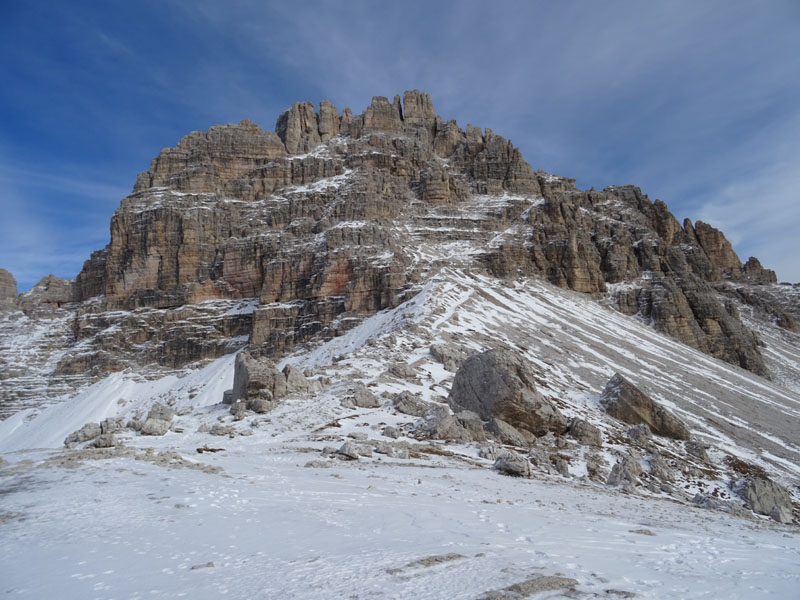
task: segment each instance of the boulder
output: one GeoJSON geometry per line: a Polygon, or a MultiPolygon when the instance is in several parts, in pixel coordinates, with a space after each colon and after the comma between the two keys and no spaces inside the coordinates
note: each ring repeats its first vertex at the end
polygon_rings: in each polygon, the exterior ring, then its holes
{"type": "Polygon", "coordinates": [[[525,447],[529,446],[529,440],[525,435],[515,428],[501,419],[495,418],[490,421],[486,426],[486,430],[500,443],[514,446],[525,447]]]}
{"type": "Polygon", "coordinates": [[[775,521],[779,523],[786,524],[791,524],[793,521],[793,517],[792,512],[790,508],[786,506],[781,506],[775,505],[771,511],[769,516],[775,521]]]}
{"type": "Polygon", "coordinates": [[[148,417],[141,426],[140,432],[142,435],[161,436],[167,433],[170,428],[170,421],[148,417]]]}
{"type": "Polygon", "coordinates": [[[389,375],[405,380],[414,380],[417,376],[416,370],[409,364],[397,362],[391,365],[388,371],[389,375]]]}
{"type": "Polygon", "coordinates": [[[527,478],[531,476],[530,462],[526,458],[517,454],[508,453],[497,458],[494,464],[494,469],[506,475],[518,477],[523,477],[527,478]]]}
{"type": "Polygon", "coordinates": [[[362,384],[359,384],[353,387],[353,394],[350,399],[354,407],[363,408],[379,408],[381,405],[380,401],[377,396],[376,396],[362,384]]]}
{"type": "Polygon", "coordinates": [[[633,425],[646,424],[654,434],[681,440],[688,440],[690,436],[689,431],[681,421],[618,373],[616,373],[608,382],[601,396],[600,403],[609,415],[622,421],[633,425]]]}
{"type": "Polygon", "coordinates": [[[448,343],[437,343],[430,346],[430,354],[435,360],[443,365],[446,370],[456,372],[466,359],[468,355],[464,349],[454,344],[448,343]]]}
{"type": "Polygon", "coordinates": [[[112,434],[121,430],[125,427],[123,420],[119,419],[107,418],[100,423],[101,431],[101,435],[112,434]]]}
{"type": "Polygon", "coordinates": [[[648,461],[651,475],[660,480],[666,482],[675,482],[675,475],[673,470],[660,454],[656,453],[650,457],[648,461]]]}
{"type": "Polygon", "coordinates": [[[167,407],[157,401],[151,408],[147,416],[147,420],[154,419],[170,422],[174,417],[176,413],[172,408],[167,407]]]}
{"type": "Polygon", "coordinates": [[[495,461],[502,456],[505,456],[509,454],[513,454],[513,451],[507,449],[502,446],[492,442],[488,442],[479,446],[478,453],[479,457],[493,461],[495,461]]]}
{"type": "MultiPolygon", "coordinates": [[[[245,405],[247,410],[250,410],[256,413],[261,414],[267,413],[274,409],[279,404],[273,400],[271,394],[270,394],[264,390],[258,396],[252,399],[248,399],[245,405]]],[[[237,405],[242,404],[237,402],[237,405]]]]}
{"type": "Polygon", "coordinates": [[[94,439],[102,434],[102,429],[99,423],[92,422],[84,424],[85,425],[65,438],[64,442],[65,446],[82,443],[94,439]]]}
{"type": "Polygon", "coordinates": [[[233,403],[233,391],[232,389],[228,389],[223,392],[222,403],[228,405],[229,405],[233,403]]]}
{"type": "Polygon", "coordinates": [[[287,393],[292,393],[299,392],[304,393],[309,390],[309,382],[303,373],[291,365],[287,364],[283,370],[283,375],[285,376],[287,393]]]}
{"type": "Polygon", "coordinates": [[[639,458],[635,456],[626,456],[615,464],[606,482],[607,486],[618,486],[629,491],[633,489],[642,471],[639,458]]]}
{"type": "Polygon", "coordinates": [[[394,397],[394,403],[395,409],[399,412],[413,416],[422,417],[427,413],[431,406],[431,404],[419,398],[408,391],[405,391],[398,394],[394,397]]]}
{"type": "Polygon", "coordinates": [[[625,437],[629,439],[635,445],[643,446],[650,442],[652,438],[652,433],[649,427],[645,422],[630,428],[625,432],[625,437]]]}
{"type": "Polygon", "coordinates": [[[212,426],[209,432],[211,435],[220,436],[233,436],[235,433],[235,428],[232,426],[228,426],[218,423],[212,426]]]}
{"type": "Polygon", "coordinates": [[[455,415],[460,425],[468,434],[471,441],[481,442],[486,441],[487,437],[484,429],[483,422],[476,413],[469,411],[461,411],[455,415]]]}
{"type": "Polygon", "coordinates": [[[443,440],[449,440],[464,443],[476,441],[485,441],[486,437],[481,419],[475,414],[468,411],[463,411],[457,415],[448,414],[446,408],[433,405],[426,415],[423,423],[418,429],[418,434],[422,437],[443,440]]]}
{"type": "Polygon", "coordinates": [[[270,360],[254,357],[248,352],[244,351],[237,354],[234,371],[234,383],[232,401],[244,400],[247,404],[248,410],[252,406],[271,409],[287,394],[287,384],[286,377],[270,360]]]}
{"type": "Polygon", "coordinates": [[[770,515],[774,512],[779,516],[788,512],[791,516],[792,505],[790,495],[784,487],[770,480],[759,477],[748,476],[737,485],[739,495],[745,500],[746,507],[758,514],[770,515]]]}
{"type": "Polygon", "coordinates": [[[117,446],[118,442],[113,434],[109,433],[103,433],[91,442],[90,446],[94,448],[112,448],[117,446]]]}
{"type": "Polygon", "coordinates": [[[581,444],[599,447],[602,445],[602,436],[599,429],[584,419],[574,418],[569,425],[567,433],[581,444]]]}
{"type": "Polygon", "coordinates": [[[246,415],[247,409],[247,403],[241,400],[239,400],[230,404],[230,410],[229,412],[233,415],[235,420],[239,421],[243,419],[246,415]]]}
{"type": "Polygon", "coordinates": [[[403,435],[396,427],[392,426],[385,426],[382,432],[383,435],[392,439],[397,439],[403,435]]]}
{"type": "Polygon", "coordinates": [[[343,460],[357,460],[362,455],[360,450],[358,446],[353,442],[347,441],[335,452],[335,456],[343,460]]]}
{"type": "Polygon", "coordinates": [[[536,435],[542,435],[549,431],[562,433],[566,430],[567,420],[550,402],[539,394],[535,387],[534,376],[526,362],[509,351],[491,350],[468,358],[457,371],[448,400],[453,412],[468,410],[478,414],[480,418],[486,421],[497,418],[520,430],[524,429],[536,435]]]}
{"type": "Polygon", "coordinates": [[[688,454],[705,462],[709,462],[710,460],[707,450],[708,446],[696,440],[689,440],[685,442],[685,447],[688,454]]]}

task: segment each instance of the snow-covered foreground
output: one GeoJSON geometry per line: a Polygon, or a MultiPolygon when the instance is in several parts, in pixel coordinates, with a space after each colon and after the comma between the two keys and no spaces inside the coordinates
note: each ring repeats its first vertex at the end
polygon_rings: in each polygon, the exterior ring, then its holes
{"type": "MultiPolygon", "coordinates": [[[[570,476],[539,474],[535,480],[500,476],[472,445],[419,443],[410,437],[415,418],[397,412],[386,397],[379,409],[352,409],[340,405],[354,382],[362,382],[377,395],[409,390],[428,402],[442,402],[454,376],[431,358],[430,343],[452,341],[477,351],[500,344],[526,355],[542,379],[536,385],[568,415],[585,417],[603,430],[609,467],[624,448],[618,426],[597,408],[597,393],[615,370],[647,384],[651,394],[690,423],[693,435],[710,442],[714,460],[728,453],[755,461],[788,485],[796,485],[798,400],[795,393],[680,346],[632,320],[544,284],[512,285],[451,273],[430,282],[416,297],[399,308],[376,315],[340,338],[284,359],[328,382],[320,393],[291,395],[274,411],[235,422],[220,397],[232,385],[234,356],[224,357],[186,375],[152,380],[117,373],[46,410],[21,412],[0,424],[0,485],[0,589],[10,598],[419,598],[473,599],[542,574],[575,579],[574,588],[540,592],[535,598],[773,598],[796,598],[800,585],[800,530],[758,517],[745,519],[687,504],[696,491],[718,482],[679,473],[673,497],[640,488],[632,495],[590,480],[577,457],[570,465],[570,476]],[[118,436],[125,445],[117,450],[57,450],[67,435],[89,421],[141,417],[157,400],[177,410],[173,430],[161,437],[141,436],[129,430],[118,436]],[[408,460],[376,454],[351,462],[320,457],[321,449],[352,439],[405,443],[412,453],[408,460]],[[197,430],[219,423],[234,427],[238,436],[215,436],[197,430]],[[397,361],[415,369],[414,377],[404,380],[386,372],[397,361]],[[405,433],[396,441],[382,434],[386,424],[405,433]],[[220,452],[197,454],[205,445],[220,452]]],[[[679,452],[678,442],[658,440],[660,450],[679,452]]]]}
{"type": "Polygon", "coordinates": [[[302,468],[309,455],[268,443],[245,443],[225,439],[226,453],[206,460],[225,468],[225,475],[164,468],[124,458],[92,461],[76,469],[39,468],[2,479],[3,513],[18,514],[3,524],[0,551],[0,586],[9,597],[110,598],[188,597],[193,598],[474,598],[538,574],[561,574],[578,580],[576,597],[618,597],[607,590],[634,592],[643,598],[793,598],[800,587],[800,535],[793,529],[739,520],[719,513],[572,484],[510,479],[479,467],[458,464],[436,457],[407,464],[339,463],[329,469],[302,468]],[[405,566],[421,559],[454,553],[462,556],[430,566],[405,566]],[[191,569],[212,562],[214,567],[191,569]]]}

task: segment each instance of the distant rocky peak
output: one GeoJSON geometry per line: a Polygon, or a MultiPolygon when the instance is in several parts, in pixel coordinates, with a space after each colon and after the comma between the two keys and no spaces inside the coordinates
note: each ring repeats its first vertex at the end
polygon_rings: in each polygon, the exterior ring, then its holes
{"type": "Polygon", "coordinates": [[[11,273],[5,269],[0,268],[0,309],[14,307],[17,299],[17,282],[11,273]]]}

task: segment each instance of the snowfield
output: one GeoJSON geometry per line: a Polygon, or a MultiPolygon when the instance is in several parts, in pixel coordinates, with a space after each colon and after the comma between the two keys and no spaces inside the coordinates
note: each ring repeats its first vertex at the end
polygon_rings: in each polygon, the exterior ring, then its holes
{"type": "MultiPolygon", "coordinates": [[[[510,283],[445,269],[401,307],[375,315],[342,336],[289,356],[280,363],[308,370],[325,385],[320,393],[290,395],[272,412],[234,421],[221,395],[233,386],[233,354],[185,374],[150,380],[119,372],[47,408],[23,411],[0,423],[0,508],[0,591],[13,598],[99,598],[474,599],[541,576],[564,578],[543,580],[531,598],[797,598],[800,587],[800,528],[752,515],[747,518],[691,505],[693,494],[717,484],[721,495],[735,501],[733,490],[706,474],[678,475],[675,497],[638,488],[633,494],[589,480],[579,457],[569,464],[569,476],[541,473],[531,480],[500,476],[472,445],[419,441],[410,437],[416,418],[396,411],[386,395],[408,390],[431,402],[444,402],[454,376],[430,355],[431,343],[454,343],[476,352],[497,346],[514,350],[532,363],[540,390],[567,416],[581,416],[601,429],[606,440],[602,450],[610,466],[620,451],[621,426],[599,410],[598,395],[614,372],[623,373],[686,422],[695,438],[708,442],[714,460],[730,454],[759,466],[797,495],[800,472],[800,401],[795,390],[767,381],[673,342],[641,323],[600,306],[585,297],[535,281],[510,283]],[[158,401],[176,410],[172,431],[163,436],[142,436],[129,429],[118,436],[125,446],[100,450],[62,450],[64,438],[91,420],[140,418],[158,401]],[[322,457],[321,450],[350,440],[406,444],[410,458],[376,454],[350,462],[322,457]],[[339,403],[359,381],[383,400],[380,409],[346,408],[339,403]],[[387,371],[396,362],[414,369],[414,378],[401,379],[387,371]],[[234,436],[207,433],[213,424],[233,427],[234,436]],[[385,425],[399,429],[399,440],[383,435],[385,425]]],[[[677,441],[658,439],[659,449],[677,453],[677,441]]],[[[488,598],[524,597],[508,590],[488,598]]]]}

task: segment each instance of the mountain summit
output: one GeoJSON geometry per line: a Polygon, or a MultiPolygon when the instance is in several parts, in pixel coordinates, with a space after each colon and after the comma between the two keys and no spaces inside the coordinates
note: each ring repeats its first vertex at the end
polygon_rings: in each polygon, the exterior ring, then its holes
{"type": "Polygon", "coordinates": [[[800,583],[795,528],[800,512],[800,291],[751,258],[742,264],[723,234],[706,223],[679,220],[632,185],[580,191],[573,180],[531,169],[511,142],[489,130],[440,119],[428,95],[414,90],[392,100],[377,96],[360,116],[326,102],[294,104],[269,132],[248,121],[190,134],[155,158],[112,217],[110,245],[92,254],[74,281],[48,276],[21,295],[11,274],[0,269],[0,472],[7,586],[34,595],[140,595],[145,578],[154,595],[325,598],[376,596],[435,598],[519,598],[552,591],[573,598],[735,596],[742,586],[790,596],[800,583]],[[39,564],[43,555],[60,567],[26,578],[25,565],[39,564]]]}
{"type": "Polygon", "coordinates": [[[414,90],[393,99],[378,97],[357,117],[322,100],[318,113],[310,102],[297,103],[279,117],[274,131],[265,131],[248,121],[192,133],[157,156],[112,217],[110,245],[92,255],[74,282],[46,278],[16,302],[29,315],[55,310],[66,316],[61,355],[55,362],[49,353],[34,364],[48,363],[46,375],[55,377],[98,376],[134,365],[158,364],[172,368],[223,355],[248,344],[251,350],[276,358],[301,343],[338,336],[366,316],[410,299],[430,276],[445,265],[507,280],[533,276],[588,295],[694,348],[765,377],[772,376],[756,334],[742,322],[737,306],[745,306],[756,317],[796,333],[800,323],[796,290],[774,286],[776,277],[753,257],[743,265],[722,233],[705,223],[678,222],[662,201],[653,202],[631,185],[582,192],[571,179],[533,171],[512,143],[488,129],[462,127],[435,114],[430,95],[414,90]],[[242,300],[249,310],[230,310],[242,300]]]}

